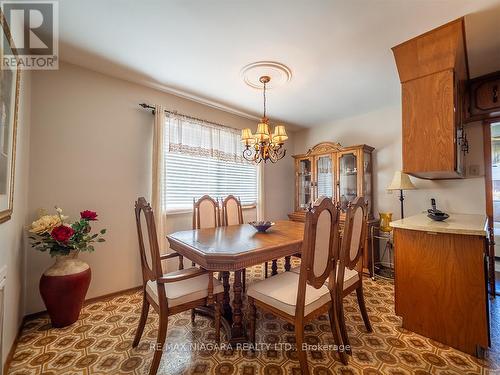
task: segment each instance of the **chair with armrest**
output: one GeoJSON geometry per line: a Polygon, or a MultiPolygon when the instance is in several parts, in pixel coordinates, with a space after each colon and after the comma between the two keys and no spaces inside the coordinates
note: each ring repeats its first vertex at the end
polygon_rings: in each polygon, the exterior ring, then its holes
{"type": "Polygon", "coordinates": [[[146,322],[150,306],[152,306],[159,316],[157,343],[149,373],[151,375],[156,374],[160,363],[164,344],[166,337],[169,316],[198,307],[215,304],[215,330],[216,342],[220,341],[220,319],[223,288],[220,282],[209,272],[196,268],[184,269],[182,256],[176,253],[160,255],[153,212],[151,207],[144,198],[140,197],[135,204],[135,214],[143,279],[143,296],[142,309],[137,330],[132,344],[133,348],[139,344],[146,322]],[[179,257],[179,271],[163,274],[161,261],[179,257]]]}
{"type": "MultiPolygon", "coordinates": [[[[302,346],[304,339],[304,327],[306,323],[327,312],[329,313],[330,325],[335,342],[338,347],[343,349],[342,337],[338,320],[335,313],[338,309],[334,296],[336,275],[336,254],[338,254],[338,224],[339,210],[330,199],[323,199],[306,214],[304,237],[302,247],[300,273],[285,272],[261,281],[253,283],[249,286],[247,294],[250,311],[250,341],[255,344],[256,334],[256,308],[270,312],[295,325],[296,346],[302,374],[309,375],[307,353],[302,346]],[[328,277],[333,282],[325,283],[328,277]]],[[[347,364],[347,355],[343,350],[339,350],[339,355],[342,362],[347,364]]]]}

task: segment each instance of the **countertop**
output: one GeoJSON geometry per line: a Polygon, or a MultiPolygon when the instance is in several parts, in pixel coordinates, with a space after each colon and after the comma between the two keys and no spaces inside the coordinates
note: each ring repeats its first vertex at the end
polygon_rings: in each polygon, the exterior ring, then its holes
{"type": "Polygon", "coordinates": [[[474,214],[459,214],[449,213],[450,217],[444,221],[441,222],[435,221],[427,217],[427,212],[415,215],[403,219],[390,222],[391,227],[395,228],[433,232],[442,233],[457,234],[470,235],[487,236],[487,219],[486,215],[474,214]]]}

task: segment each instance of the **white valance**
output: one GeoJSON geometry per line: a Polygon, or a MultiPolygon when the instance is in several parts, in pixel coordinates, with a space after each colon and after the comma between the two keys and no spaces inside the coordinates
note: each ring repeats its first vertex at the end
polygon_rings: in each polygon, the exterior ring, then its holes
{"type": "Polygon", "coordinates": [[[174,114],[166,114],[167,129],[166,140],[168,143],[168,152],[187,154],[193,156],[205,157],[234,162],[248,163],[242,156],[243,148],[241,141],[241,136],[239,130],[228,127],[174,114]]]}

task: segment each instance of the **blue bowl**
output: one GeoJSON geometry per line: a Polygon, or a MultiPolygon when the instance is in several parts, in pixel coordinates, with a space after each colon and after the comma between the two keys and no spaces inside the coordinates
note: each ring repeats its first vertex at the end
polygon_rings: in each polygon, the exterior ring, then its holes
{"type": "Polygon", "coordinates": [[[274,222],[266,221],[254,221],[248,223],[253,226],[258,232],[263,233],[267,231],[267,229],[268,229],[275,224],[274,222]]]}

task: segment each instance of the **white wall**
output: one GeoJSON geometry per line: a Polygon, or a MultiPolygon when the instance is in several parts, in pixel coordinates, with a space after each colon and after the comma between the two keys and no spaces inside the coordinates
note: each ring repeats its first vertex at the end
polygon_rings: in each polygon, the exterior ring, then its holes
{"type": "MultiPolygon", "coordinates": [[[[56,204],[62,207],[71,217],[77,217],[80,210],[87,209],[96,210],[101,216],[95,227],[108,227],[107,242],[98,245],[95,253],[81,255],[92,267],[93,278],[87,298],[93,297],[137,286],[141,283],[140,268],[133,208],[134,201],[139,195],[150,196],[151,184],[151,164],[152,114],[137,105],[142,102],[162,104],[183,113],[239,128],[256,126],[256,121],[240,117],[178,97],[149,88],[91,71],[71,64],[63,63],[58,71],[38,71],[33,74],[32,113],[32,136],[30,162],[30,176],[29,211],[30,219],[35,218],[38,208],[50,209],[56,204]]],[[[289,170],[290,160],[268,167],[279,179],[267,178],[266,190],[270,195],[268,214],[270,218],[285,218],[292,205],[273,191],[288,191],[293,184],[293,168],[289,170]]],[[[28,250],[26,312],[31,313],[44,309],[37,287],[40,275],[53,262],[48,255],[28,250]]],[[[180,214],[169,217],[167,224],[168,232],[191,228],[191,214],[180,214]]],[[[255,216],[255,210],[245,212],[245,217],[252,220],[255,216]]]]}
{"type": "MultiPolygon", "coordinates": [[[[374,156],[374,215],[381,211],[389,211],[394,213],[394,218],[399,218],[400,210],[398,192],[390,194],[384,189],[390,184],[394,171],[401,169],[402,162],[401,139],[401,106],[397,105],[368,113],[323,124],[295,133],[294,151],[296,154],[305,152],[309,148],[322,141],[334,141],[346,146],[364,143],[375,147],[374,156]]],[[[431,181],[414,178],[412,180],[419,190],[406,191],[405,208],[405,216],[416,214],[430,207],[430,198],[436,198],[438,207],[446,211],[458,213],[485,213],[484,172],[482,137],[482,131],[480,123],[467,126],[467,134],[470,145],[470,153],[466,158],[466,169],[470,165],[479,165],[481,177],[442,181],[431,181]]]]}
{"type": "Polygon", "coordinates": [[[31,76],[29,72],[24,72],[21,77],[20,104],[17,135],[17,144],[15,168],[15,183],[13,213],[12,218],[8,221],[0,224],[0,268],[7,265],[7,274],[5,294],[5,315],[3,339],[3,350],[2,357],[4,362],[15,339],[24,314],[24,302],[23,289],[24,285],[25,239],[25,230],[24,226],[26,221],[28,189],[28,160],[30,129],[30,110],[31,76]]]}

